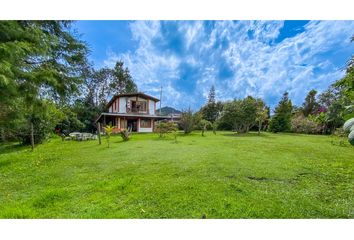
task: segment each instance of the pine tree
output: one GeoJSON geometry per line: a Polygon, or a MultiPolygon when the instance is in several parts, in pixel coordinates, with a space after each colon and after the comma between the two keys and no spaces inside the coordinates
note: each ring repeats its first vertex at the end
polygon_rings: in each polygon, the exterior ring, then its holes
{"type": "Polygon", "coordinates": [[[317,91],[313,89],[307,95],[303,104],[303,109],[302,111],[305,117],[306,117],[311,114],[316,114],[318,111],[319,105],[317,102],[315,96],[316,98],[317,91]]]}
{"type": "Polygon", "coordinates": [[[285,132],[290,131],[291,127],[292,105],[291,101],[288,96],[288,92],[285,92],[282,98],[275,109],[275,113],[270,122],[269,129],[270,131],[275,132],[285,132]]]}
{"type": "Polygon", "coordinates": [[[218,117],[220,111],[219,106],[216,102],[215,95],[215,88],[216,87],[212,86],[209,92],[207,103],[201,110],[203,117],[203,119],[205,119],[213,123],[214,122],[215,122],[218,117]]]}

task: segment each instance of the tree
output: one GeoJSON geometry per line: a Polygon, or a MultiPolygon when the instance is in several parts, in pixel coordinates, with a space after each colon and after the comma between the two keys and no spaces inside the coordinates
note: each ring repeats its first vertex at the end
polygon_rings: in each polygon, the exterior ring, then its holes
{"type": "Polygon", "coordinates": [[[256,120],[257,104],[258,104],[256,99],[250,96],[249,96],[244,99],[240,100],[234,100],[230,102],[225,102],[222,113],[219,122],[220,127],[226,127],[226,129],[230,129],[237,132],[242,133],[247,133],[251,127],[255,124],[256,120]]]}
{"type": "Polygon", "coordinates": [[[201,108],[201,112],[203,116],[203,119],[205,119],[211,122],[215,122],[219,115],[221,111],[221,104],[220,102],[216,103],[215,96],[215,88],[216,87],[212,86],[209,93],[208,98],[207,104],[201,108]]]}
{"type": "Polygon", "coordinates": [[[260,134],[260,131],[262,127],[262,125],[268,118],[269,113],[269,109],[261,99],[258,99],[258,101],[256,113],[256,122],[258,122],[258,134],[260,134]]]}
{"type": "Polygon", "coordinates": [[[0,21],[0,96],[0,107],[2,111],[0,123],[3,129],[15,124],[19,128],[27,129],[33,123],[37,136],[37,140],[41,143],[40,137],[48,134],[40,131],[47,131],[48,127],[43,127],[43,123],[49,126],[56,125],[59,119],[55,118],[50,119],[52,122],[43,121],[34,123],[41,112],[45,112],[50,100],[54,103],[64,103],[74,96],[83,80],[83,70],[87,64],[86,56],[88,51],[84,42],[80,41],[72,32],[70,28],[71,21],[0,21]],[[19,114],[17,112],[20,106],[24,111],[19,114]],[[21,123],[20,127],[17,123],[21,123]]]}
{"type": "Polygon", "coordinates": [[[182,111],[181,116],[179,123],[180,127],[182,128],[185,134],[192,132],[194,125],[195,122],[192,110],[189,108],[188,110],[184,111],[182,111]]]}
{"type": "Polygon", "coordinates": [[[292,109],[293,109],[291,101],[288,96],[288,92],[285,92],[282,98],[275,109],[275,113],[273,117],[271,119],[269,127],[269,130],[273,132],[285,132],[290,131],[291,127],[291,123],[292,109]]]}
{"type": "MultiPolygon", "coordinates": [[[[346,74],[341,80],[337,81],[334,85],[336,87],[342,88],[343,93],[349,98],[353,100],[354,98],[354,55],[352,55],[351,59],[349,59],[347,63],[346,74]]],[[[354,42],[354,35],[351,39],[351,42],[354,42]]]]}
{"type": "Polygon", "coordinates": [[[211,122],[207,120],[203,119],[199,122],[199,125],[201,129],[202,136],[204,136],[204,132],[208,130],[206,129],[209,128],[213,126],[211,122]]]}
{"type": "Polygon", "coordinates": [[[319,109],[319,105],[316,100],[316,97],[317,91],[313,89],[307,95],[303,104],[303,106],[302,111],[304,116],[306,117],[310,114],[315,115],[313,114],[317,114],[319,109]]]}
{"type": "Polygon", "coordinates": [[[137,92],[137,86],[134,82],[130,73],[129,69],[123,67],[124,63],[122,61],[118,61],[112,71],[112,81],[111,81],[109,86],[111,91],[114,93],[118,94],[125,93],[137,92]]]}

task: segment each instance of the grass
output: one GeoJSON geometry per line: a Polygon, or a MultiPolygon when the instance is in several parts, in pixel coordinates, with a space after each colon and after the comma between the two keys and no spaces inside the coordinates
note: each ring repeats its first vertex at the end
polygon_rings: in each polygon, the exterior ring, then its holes
{"type": "Polygon", "coordinates": [[[208,132],[204,138],[198,132],[186,136],[180,135],[176,144],[171,136],[160,140],[155,134],[135,134],[129,142],[123,142],[119,136],[111,136],[111,147],[107,148],[105,140],[100,146],[97,141],[79,142],[62,142],[58,137],[45,144],[37,146],[33,152],[29,148],[15,145],[0,145],[0,218],[354,218],[353,190],[354,148],[348,145],[344,146],[333,144],[330,136],[261,133],[260,137],[255,133],[240,136],[230,132],[218,132],[216,136],[208,132]]]}

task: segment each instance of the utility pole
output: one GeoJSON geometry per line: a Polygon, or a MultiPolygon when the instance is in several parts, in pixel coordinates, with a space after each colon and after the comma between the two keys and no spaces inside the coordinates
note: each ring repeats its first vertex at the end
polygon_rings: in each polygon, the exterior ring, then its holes
{"type": "Polygon", "coordinates": [[[162,87],[161,85],[160,94],[160,102],[159,115],[161,115],[161,109],[162,95],[162,87]]]}

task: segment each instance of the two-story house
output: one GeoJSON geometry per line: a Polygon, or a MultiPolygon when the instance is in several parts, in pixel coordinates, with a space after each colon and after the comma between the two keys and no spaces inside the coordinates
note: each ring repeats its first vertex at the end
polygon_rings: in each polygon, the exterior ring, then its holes
{"type": "Polygon", "coordinates": [[[140,92],[136,93],[119,94],[114,96],[109,102],[106,107],[106,112],[101,113],[99,117],[95,122],[100,122],[102,127],[107,125],[111,125],[115,127],[114,132],[118,132],[122,129],[126,129],[130,128],[136,132],[153,132],[155,122],[159,120],[168,119],[172,118],[169,116],[161,116],[157,115],[156,110],[156,103],[159,102],[159,99],[140,92]]]}

